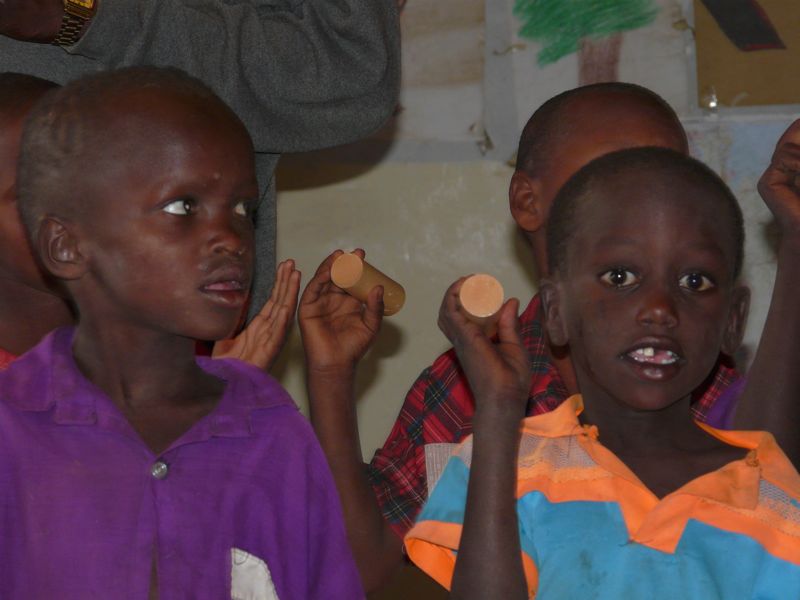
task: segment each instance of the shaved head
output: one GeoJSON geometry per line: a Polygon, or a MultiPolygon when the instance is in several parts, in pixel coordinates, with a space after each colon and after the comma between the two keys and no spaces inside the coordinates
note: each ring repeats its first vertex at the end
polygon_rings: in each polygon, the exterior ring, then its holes
{"type": "Polygon", "coordinates": [[[48,95],[31,111],[23,136],[19,168],[19,208],[25,226],[34,238],[42,218],[49,212],[74,219],[94,197],[94,184],[104,178],[112,177],[113,170],[122,166],[135,144],[159,143],[157,139],[142,139],[143,124],[157,122],[178,122],[190,127],[208,121],[231,120],[231,127],[245,129],[238,117],[203,83],[178,70],[149,67],[137,67],[100,73],[77,80],[48,95]]]}
{"type": "Polygon", "coordinates": [[[591,136],[595,130],[601,130],[607,122],[624,119],[626,128],[647,130],[655,133],[668,142],[671,148],[688,150],[688,144],[684,130],[675,112],[660,96],[648,89],[635,84],[616,82],[609,82],[585,86],[566,91],[545,102],[530,118],[521,134],[517,155],[516,169],[535,177],[539,176],[551,166],[551,160],[556,159],[558,153],[555,148],[567,147],[576,136],[581,137],[591,136]]]}

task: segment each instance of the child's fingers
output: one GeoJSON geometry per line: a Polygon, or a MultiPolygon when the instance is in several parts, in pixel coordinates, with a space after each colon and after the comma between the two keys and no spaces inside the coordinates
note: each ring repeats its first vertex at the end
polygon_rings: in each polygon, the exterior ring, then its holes
{"type": "Polygon", "coordinates": [[[441,308],[448,313],[456,313],[461,310],[460,293],[461,287],[468,276],[464,276],[455,281],[446,291],[443,300],[441,308]]]}
{"type": "Polygon", "coordinates": [[[770,166],[780,171],[795,173],[800,171],[800,144],[790,143],[780,147],[774,154],[770,166]]]}
{"type": "Polygon", "coordinates": [[[499,312],[497,324],[497,333],[499,341],[504,342],[508,342],[521,345],[522,343],[518,325],[518,317],[519,301],[515,298],[510,298],[504,303],[499,312]]]}
{"type": "Polygon", "coordinates": [[[330,273],[333,262],[336,258],[343,253],[341,250],[336,250],[323,260],[309,282],[300,298],[300,305],[305,305],[315,302],[331,285],[330,273]]]}
{"type": "Polygon", "coordinates": [[[384,309],[384,304],[383,297],[384,291],[383,286],[377,286],[369,292],[363,314],[363,321],[365,326],[374,334],[378,332],[381,327],[384,309]]]}
{"type": "Polygon", "coordinates": [[[294,263],[290,259],[279,263],[276,274],[276,278],[270,299],[276,303],[280,303],[286,292],[289,278],[294,269],[294,263]]]}
{"type": "Polygon", "coordinates": [[[460,288],[467,277],[461,277],[448,287],[443,297],[439,312],[438,321],[438,325],[441,331],[452,341],[454,334],[453,319],[459,320],[458,317],[465,318],[460,313],[461,307],[459,297],[460,288]]]}
{"type": "Polygon", "coordinates": [[[276,289],[269,300],[274,302],[274,307],[281,306],[296,307],[300,281],[300,272],[294,268],[294,263],[291,261],[286,261],[286,263],[282,263],[283,270],[278,281],[276,281],[277,291],[276,289]]]}
{"type": "Polygon", "coordinates": [[[295,269],[291,273],[285,287],[284,294],[279,304],[281,306],[289,308],[293,313],[297,306],[301,279],[301,272],[295,269]]]}

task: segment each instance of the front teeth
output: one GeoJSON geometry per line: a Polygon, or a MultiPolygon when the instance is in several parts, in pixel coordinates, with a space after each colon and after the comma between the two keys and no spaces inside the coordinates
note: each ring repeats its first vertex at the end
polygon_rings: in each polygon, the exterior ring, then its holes
{"type": "Polygon", "coordinates": [[[671,351],[667,350],[659,350],[656,356],[656,349],[652,347],[644,347],[636,350],[628,354],[636,361],[642,363],[662,365],[668,365],[676,363],[679,359],[678,355],[671,351]]]}

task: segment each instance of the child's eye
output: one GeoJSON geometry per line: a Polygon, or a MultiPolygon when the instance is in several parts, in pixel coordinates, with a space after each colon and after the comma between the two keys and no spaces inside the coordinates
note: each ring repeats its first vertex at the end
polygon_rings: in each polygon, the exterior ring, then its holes
{"type": "Polygon", "coordinates": [[[234,213],[239,216],[248,217],[251,213],[251,206],[250,202],[246,201],[239,201],[234,207],[234,213]]]}
{"type": "Polygon", "coordinates": [[[708,277],[700,273],[690,273],[683,276],[679,279],[679,285],[683,288],[693,291],[706,291],[715,287],[715,283],[708,277]]]}
{"type": "Polygon", "coordinates": [[[619,288],[624,288],[629,287],[638,283],[639,279],[634,273],[629,270],[622,268],[615,268],[600,274],[600,281],[612,287],[619,288]]]}
{"type": "Polygon", "coordinates": [[[170,214],[179,215],[188,215],[192,213],[195,205],[193,200],[186,198],[182,198],[170,202],[164,206],[162,210],[170,214]]]}

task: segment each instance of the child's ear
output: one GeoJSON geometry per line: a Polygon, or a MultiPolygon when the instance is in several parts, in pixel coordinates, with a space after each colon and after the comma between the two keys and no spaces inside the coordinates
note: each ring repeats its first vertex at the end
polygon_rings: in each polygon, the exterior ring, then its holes
{"type": "Polygon", "coordinates": [[[80,250],[79,238],[72,229],[71,224],[56,217],[47,216],[43,219],[40,225],[37,238],[38,250],[41,261],[46,270],[58,278],[64,280],[72,280],[80,278],[86,271],[86,262],[80,250]]]}
{"type": "Polygon", "coordinates": [[[532,177],[523,171],[517,170],[512,176],[509,188],[509,198],[510,210],[515,221],[522,230],[529,234],[536,232],[543,226],[547,216],[541,201],[542,192],[540,179],[532,177]]]}
{"type": "Polygon", "coordinates": [[[731,357],[739,347],[742,341],[748,316],[750,300],[750,290],[745,286],[738,286],[733,291],[733,297],[731,307],[728,316],[728,321],[723,338],[721,352],[731,357]]]}
{"type": "Polygon", "coordinates": [[[540,284],[538,292],[542,301],[544,315],[545,317],[545,327],[549,342],[555,346],[566,346],[569,340],[565,322],[562,317],[561,292],[557,283],[549,280],[543,280],[540,284]]]}

